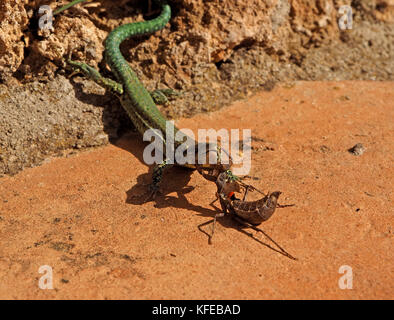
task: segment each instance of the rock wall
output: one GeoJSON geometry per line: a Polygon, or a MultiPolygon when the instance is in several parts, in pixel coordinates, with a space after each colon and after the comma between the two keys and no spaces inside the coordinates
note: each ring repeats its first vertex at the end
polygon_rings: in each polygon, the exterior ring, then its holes
{"type": "MultiPolygon", "coordinates": [[[[337,10],[340,5],[349,3],[330,0],[271,0],[267,1],[255,0],[178,0],[171,2],[174,14],[170,25],[162,32],[153,36],[154,40],[146,42],[131,53],[130,60],[145,66],[150,61],[153,65],[144,73],[150,73],[153,78],[157,72],[168,85],[173,85],[180,80],[187,83],[191,77],[192,68],[202,63],[217,63],[228,60],[235,47],[256,45],[261,46],[271,55],[276,55],[279,59],[300,58],[310,46],[317,46],[338,36],[337,17],[337,10]]],[[[28,1],[0,0],[0,78],[5,80],[19,70],[18,77],[24,80],[39,76],[52,76],[61,58],[73,52],[74,57],[95,65],[102,59],[103,41],[110,30],[119,24],[143,20],[143,12],[146,12],[146,2],[136,1],[115,1],[106,0],[79,5],[55,17],[53,32],[43,32],[38,29],[38,8],[43,5],[51,5],[54,9],[62,3],[42,0],[28,1]]],[[[382,19],[387,18],[392,7],[392,0],[384,0],[389,2],[369,3],[361,2],[364,9],[375,10],[382,19]]]]}
{"type": "Polygon", "coordinates": [[[21,65],[24,58],[24,48],[28,45],[23,38],[23,32],[27,27],[29,20],[23,2],[16,0],[0,0],[0,79],[5,79],[12,75],[18,68],[21,65]]]}

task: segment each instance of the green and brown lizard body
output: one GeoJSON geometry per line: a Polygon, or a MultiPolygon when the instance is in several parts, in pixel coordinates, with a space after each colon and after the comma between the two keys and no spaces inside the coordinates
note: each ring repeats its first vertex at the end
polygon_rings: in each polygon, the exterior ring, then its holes
{"type": "MultiPolygon", "coordinates": [[[[123,107],[129,116],[137,130],[143,135],[147,130],[152,129],[158,130],[157,138],[162,140],[163,150],[163,155],[166,142],[166,128],[172,126],[171,130],[175,136],[179,129],[166,119],[158,109],[151,95],[139,80],[135,72],[132,70],[120,51],[120,45],[126,38],[137,36],[150,34],[162,29],[167,24],[171,17],[171,7],[164,1],[154,1],[161,6],[161,14],[156,18],[148,21],[125,24],[118,27],[111,32],[105,42],[105,60],[118,81],[102,77],[98,71],[85,63],[69,60],[67,61],[69,65],[80,71],[103,87],[117,94],[123,107]]],[[[154,196],[157,191],[162,178],[163,171],[173,164],[164,159],[164,162],[156,166],[153,173],[152,182],[150,186],[151,195],[154,196]]],[[[230,169],[231,164],[222,163],[220,157],[220,148],[216,145],[216,151],[219,163],[213,165],[216,167],[220,167],[222,171],[230,169]]],[[[197,167],[195,163],[179,164],[189,168],[199,169],[200,174],[203,170],[211,168],[211,164],[201,164],[197,167]]],[[[183,142],[174,140],[174,148],[179,147],[183,142]]],[[[195,150],[195,155],[198,153],[199,145],[194,143],[195,150]]],[[[75,3],[81,2],[81,0],[76,0],[75,3]]],[[[233,174],[233,179],[238,179],[233,174]]],[[[194,159],[198,158],[196,155],[194,159]]]]}

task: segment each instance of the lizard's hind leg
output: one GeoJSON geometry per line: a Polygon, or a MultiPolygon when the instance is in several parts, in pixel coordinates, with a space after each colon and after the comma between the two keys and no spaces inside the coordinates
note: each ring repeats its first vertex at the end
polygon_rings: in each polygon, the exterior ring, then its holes
{"type": "Polygon", "coordinates": [[[160,164],[155,166],[152,176],[152,181],[148,188],[148,195],[146,199],[145,198],[145,202],[149,201],[150,199],[154,199],[157,194],[159,191],[164,171],[175,165],[170,163],[166,160],[160,164]]]}
{"type": "Polygon", "coordinates": [[[181,95],[181,93],[172,89],[155,89],[157,90],[149,91],[149,92],[152,98],[156,104],[163,105],[167,105],[169,102],[169,100],[173,100],[176,97],[181,95]]]}

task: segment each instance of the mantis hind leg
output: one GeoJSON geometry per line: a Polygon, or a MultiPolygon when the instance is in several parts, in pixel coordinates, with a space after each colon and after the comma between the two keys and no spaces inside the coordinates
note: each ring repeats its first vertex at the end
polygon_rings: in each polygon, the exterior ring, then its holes
{"type": "Polygon", "coordinates": [[[212,239],[214,234],[215,228],[215,226],[217,218],[222,217],[225,215],[225,212],[220,212],[222,213],[215,214],[214,219],[203,223],[198,226],[199,230],[204,233],[208,236],[208,243],[211,244],[212,244],[212,239]],[[210,224],[213,223],[211,232],[209,235],[207,232],[202,229],[202,227],[206,225],[210,224]]]}
{"type": "Polygon", "coordinates": [[[208,243],[211,244],[212,244],[212,239],[214,234],[216,222],[217,218],[224,217],[228,212],[227,206],[223,200],[221,199],[219,194],[217,194],[217,198],[211,203],[213,203],[219,199],[221,204],[222,210],[223,211],[216,214],[215,213],[214,219],[203,223],[198,226],[199,230],[203,232],[208,235],[208,243]],[[213,223],[212,227],[211,234],[209,234],[200,228],[206,225],[211,224],[209,223],[213,223]]]}

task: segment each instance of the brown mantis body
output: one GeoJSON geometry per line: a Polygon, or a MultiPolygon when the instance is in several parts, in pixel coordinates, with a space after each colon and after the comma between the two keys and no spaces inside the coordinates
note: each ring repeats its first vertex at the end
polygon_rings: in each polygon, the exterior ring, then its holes
{"type": "Polygon", "coordinates": [[[275,192],[268,194],[261,199],[256,201],[232,200],[224,194],[220,194],[220,200],[221,204],[224,214],[228,213],[232,214],[237,217],[252,225],[256,226],[267,220],[272,216],[275,211],[277,207],[277,201],[281,192],[275,190],[275,192]]]}
{"type": "MultiPolygon", "coordinates": [[[[278,199],[281,193],[282,192],[277,191],[264,195],[264,197],[256,201],[245,201],[248,191],[257,191],[263,194],[261,191],[250,185],[245,184],[238,180],[234,180],[234,177],[231,173],[231,171],[223,171],[218,173],[216,181],[217,189],[217,199],[219,199],[222,208],[222,212],[215,215],[213,222],[212,232],[209,236],[209,243],[211,243],[215,228],[216,218],[229,214],[237,221],[244,226],[249,227],[263,234],[279,248],[278,250],[258,240],[257,241],[274,250],[294,260],[298,260],[288,253],[263,231],[255,226],[257,226],[268,219],[275,213],[276,208],[282,208],[294,205],[282,205],[278,204],[278,199]],[[242,200],[238,199],[233,196],[235,191],[240,192],[243,187],[245,192],[242,200]]],[[[214,175],[209,177],[211,181],[214,175]]],[[[203,225],[208,223],[203,223],[199,228],[203,225]]]]}
{"type": "MultiPolygon", "coordinates": [[[[254,227],[259,225],[270,218],[278,207],[281,208],[294,205],[282,205],[278,204],[278,199],[281,193],[279,190],[266,195],[254,187],[250,185],[245,184],[239,180],[235,180],[229,171],[224,171],[217,173],[216,179],[217,191],[216,195],[220,202],[222,211],[214,216],[212,232],[210,236],[210,242],[213,236],[215,228],[216,219],[229,214],[239,222],[245,226],[254,227]],[[264,197],[255,201],[246,201],[246,198],[248,191],[257,191],[263,194],[264,197]],[[245,191],[245,192],[242,200],[234,197],[234,192],[241,192],[242,187],[245,191]]],[[[213,179],[214,175],[211,175],[209,181],[213,179]]]]}
{"type": "Polygon", "coordinates": [[[216,181],[217,189],[216,195],[220,202],[222,210],[222,212],[215,215],[211,238],[213,236],[216,219],[225,215],[230,214],[238,221],[247,226],[256,226],[269,219],[273,214],[278,206],[283,207],[277,203],[279,197],[281,192],[277,191],[269,193],[259,200],[253,201],[245,201],[247,194],[249,190],[257,190],[256,188],[237,181],[232,180],[232,177],[229,177],[227,171],[224,171],[219,174],[216,181]],[[246,189],[242,200],[235,198],[234,193],[235,191],[240,192],[242,188],[246,189]]]}

